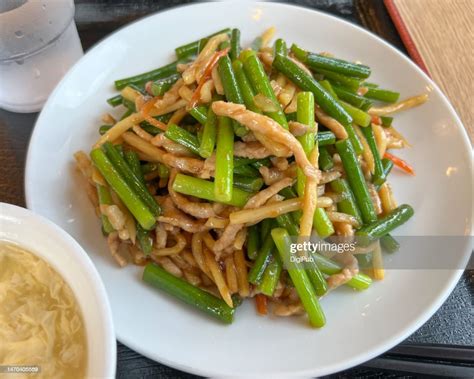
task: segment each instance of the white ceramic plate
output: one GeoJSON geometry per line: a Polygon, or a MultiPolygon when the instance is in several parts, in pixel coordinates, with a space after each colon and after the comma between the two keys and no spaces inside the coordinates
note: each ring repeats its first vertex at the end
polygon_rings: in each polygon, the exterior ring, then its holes
{"type": "Polygon", "coordinates": [[[88,359],[86,373],[88,378],[113,378],[116,370],[116,343],[111,310],[104,286],[96,269],[86,253],[76,241],[63,230],[48,220],[26,209],[6,203],[0,203],[0,241],[6,241],[22,247],[48,262],[64,279],[72,289],[82,313],[86,330],[88,359]]]}
{"type": "MultiPolygon", "coordinates": [[[[235,376],[255,376],[323,375],[350,367],[376,356],[400,342],[424,323],[444,301],[458,280],[462,270],[394,270],[388,272],[386,280],[374,284],[368,292],[356,293],[342,289],[323,300],[328,323],[322,330],[311,330],[302,318],[272,319],[257,316],[250,301],[238,309],[233,326],[223,326],[143,284],[140,280],[142,269],[138,267],[119,269],[110,257],[99,224],[74,172],[72,154],[79,149],[88,150],[96,139],[101,114],[110,110],[104,100],[114,93],[112,86],[113,80],[161,66],[171,60],[174,47],[228,26],[240,27],[245,44],[271,25],[277,26],[277,35],[314,51],[330,51],[342,58],[364,61],[373,68],[372,80],[387,88],[397,89],[406,97],[425,92],[430,92],[430,102],[423,106],[397,116],[396,125],[416,146],[400,154],[416,167],[417,177],[410,177],[395,171],[391,178],[398,201],[412,204],[416,211],[415,218],[397,231],[401,235],[469,235],[471,222],[471,172],[471,156],[467,136],[453,109],[437,87],[412,62],[380,39],[351,24],[318,12],[286,5],[267,3],[227,2],[198,4],[153,15],[116,32],[89,51],[64,78],[49,99],[38,120],[31,141],[26,170],[26,194],[28,206],[59,224],[76,238],[90,255],[104,280],[112,307],[118,339],[133,349],[155,360],[186,371],[204,375],[235,376]],[[449,205],[446,199],[454,193],[457,201],[449,205]]],[[[470,247],[463,245],[460,260],[468,256],[470,247]]],[[[462,267],[453,260],[451,268],[462,267]]],[[[414,253],[401,251],[400,256],[414,253]]]]}

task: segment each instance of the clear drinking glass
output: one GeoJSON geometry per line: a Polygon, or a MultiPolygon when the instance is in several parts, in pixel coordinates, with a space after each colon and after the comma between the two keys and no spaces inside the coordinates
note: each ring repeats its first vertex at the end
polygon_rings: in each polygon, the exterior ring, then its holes
{"type": "Polygon", "coordinates": [[[39,111],[58,82],[67,71],[83,54],[82,48],[74,20],[74,5],[73,0],[0,0],[0,108],[17,112],[32,112],[39,111]]]}

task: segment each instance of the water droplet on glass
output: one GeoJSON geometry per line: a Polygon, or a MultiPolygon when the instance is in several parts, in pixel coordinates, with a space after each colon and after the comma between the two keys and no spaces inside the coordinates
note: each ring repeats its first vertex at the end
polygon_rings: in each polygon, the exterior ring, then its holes
{"type": "Polygon", "coordinates": [[[42,9],[45,10],[46,8],[46,4],[42,4],[42,9]]]}
{"type": "Polygon", "coordinates": [[[50,20],[47,22],[51,25],[52,25],[52,21],[50,20]]]}
{"type": "Polygon", "coordinates": [[[24,33],[21,31],[19,30],[14,33],[17,38],[21,38],[24,37],[24,33]]]}
{"type": "Polygon", "coordinates": [[[15,61],[18,65],[23,65],[24,61],[25,60],[19,60],[15,61]]]}
{"type": "Polygon", "coordinates": [[[42,44],[44,42],[43,38],[40,38],[39,40],[42,44]]]}
{"type": "Polygon", "coordinates": [[[40,77],[41,73],[39,69],[34,69],[34,76],[36,79],[40,77]]]}

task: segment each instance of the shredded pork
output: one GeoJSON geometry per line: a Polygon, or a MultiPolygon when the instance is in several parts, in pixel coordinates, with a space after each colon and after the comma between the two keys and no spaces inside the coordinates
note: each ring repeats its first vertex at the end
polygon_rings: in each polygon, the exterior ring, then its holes
{"type": "Polygon", "coordinates": [[[213,111],[218,115],[230,117],[244,125],[254,132],[256,136],[265,146],[269,147],[268,140],[286,146],[293,154],[297,163],[304,172],[306,176],[316,177],[317,172],[308,159],[300,143],[289,131],[284,129],[277,122],[266,116],[247,110],[243,105],[231,103],[227,103],[222,101],[217,101],[212,104],[213,111]]]}

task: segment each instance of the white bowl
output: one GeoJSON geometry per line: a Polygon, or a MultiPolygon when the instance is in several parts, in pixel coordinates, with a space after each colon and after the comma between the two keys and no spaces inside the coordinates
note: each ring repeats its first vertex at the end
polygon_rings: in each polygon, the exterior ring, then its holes
{"type": "Polygon", "coordinates": [[[87,365],[87,378],[111,378],[115,377],[116,361],[116,343],[110,307],[104,286],[93,264],[85,252],[71,236],[50,221],[26,209],[5,203],[0,203],[0,240],[6,240],[17,244],[48,262],[64,279],[72,289],[82,311],[86,331],[88,360],[87,365]]]}

